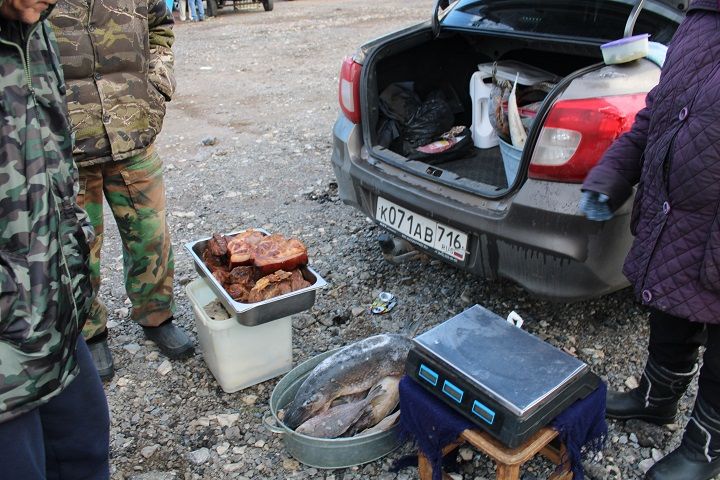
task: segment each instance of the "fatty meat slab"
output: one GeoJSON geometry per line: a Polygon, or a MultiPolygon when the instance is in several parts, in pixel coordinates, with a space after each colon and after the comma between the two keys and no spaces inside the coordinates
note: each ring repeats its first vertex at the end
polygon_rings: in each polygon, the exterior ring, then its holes
{"type": "Polygon", "coordinates": [[[293,401],[287,408],[284,423],[290,428],[295,429],[311,417],[328,410],[333,402],[338,398],[367,391],[387,377],[400,377],[404,371],[406,358],[411,347],[411,341],[408,337],[398,334],[381,334],[357,342],[346,347],[322,361],[302,383],[293,401]]]}

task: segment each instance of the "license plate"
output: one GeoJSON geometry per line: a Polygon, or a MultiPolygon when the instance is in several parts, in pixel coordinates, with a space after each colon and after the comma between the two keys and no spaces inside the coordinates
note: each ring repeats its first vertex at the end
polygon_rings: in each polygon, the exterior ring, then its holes
{"type": "Polygon", "coordinates": [[[441,223],[432,220],[393,203],[381,197],[377,197],[376,220],[380,223],[399,233],[409,240],[426,246],[455,261],[461,262],[465,260],[467,241],[467,234],[441,223]]]}

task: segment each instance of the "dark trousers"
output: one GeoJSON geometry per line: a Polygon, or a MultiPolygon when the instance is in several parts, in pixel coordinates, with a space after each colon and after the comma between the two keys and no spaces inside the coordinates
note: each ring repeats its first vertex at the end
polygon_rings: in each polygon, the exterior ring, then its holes
{"type": "Polygon", "coordinates": [[[650,315],[650,327],[649,356],[659,364],[673,371],[680,372],[686,372],[692,368],[699,356],[699,347],[704,346],[703,363],[699,378],[699,393],[716,411],[720,411],[720,325],[705,324],[693,322],[658,311],[652,311],[650,315]]]}
{"type": "Polygon", "coordinates": [[[80,337],[77,347],[77,357],[80,369],[78,376],[58,395],[45,404],[16,418],[0,424],[0,477],[4,480],[103,480],[109,478],[109,412],[103,388],[84,340],[80,337]]]}

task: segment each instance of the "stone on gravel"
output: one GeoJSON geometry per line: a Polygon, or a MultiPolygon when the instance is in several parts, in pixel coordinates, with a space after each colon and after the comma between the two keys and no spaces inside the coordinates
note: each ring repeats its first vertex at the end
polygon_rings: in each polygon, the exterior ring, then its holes
{"type": "Polygon", "coordinates": [[[282,464],[284,469],[293,471],[298,470],[300,466],[299,462],[294,459],[290,458],[284,458],[282,464]]]}
{"type": "Polygon", "coordinates": [[[660,450],[652,447],[651,452],[652,459],[656,462],[663,458],[664,457],[664,453],[660,450]]]}
{"type": "Polygon", "coordinates": [[[232,414],[219,414],[216,416],[218,423],[221,427],[230,427],[238,421],[239,417],[239,413],[234,413],[232,414]]]}
{"type": "Polygon", "coordinates": [[[235,426],[231,426],[226,429],[224,433],[225,433],[226,440],[227,439],[231,441],[240,439],[241,437],[241,433],[239,427],[235,426]]]}
{"type": "Polygon", "coordinates": [[[651,458],[649,459],[645,459],[641,461],[640,461],[638,465],[642,472],[645,473],[657,462],[651,458]]]}
{"type": "Polygon", "coordinates": [[[217,137],[213,136],[206,136],[208,137],[204,137],[201,141],[202,146],[212,146],[217,145],[218,141],[217,137]]]}
{"type": "Polygon", "coordinates": [[[152,471],[130,476],[128,480],[176,480],[180,477],[174,472],[168,472],[152,471]]]}
{"type": "Polygon", "coordinates": [[[462,460],[466,462],[470,461],[473,459],[474,453],[472,449],[468,448],[461,448],[459,451],[459,455],[462,460]]]}
{"type": "Polygon", "coordinates": [[[187,458],[192,464],[199,465],[206,463],[210,458],[210,452],[208,448],[203,447],[197,450],[188,453],[187,458]]]}
{"type": "Polygon", "coordinates": [[[629,389],[633,389],[639,387],[639,384],[637,379],[633,376],[628,376],[630,377],[627,377],[624,383],[629,389]]]}
{"type": "Polygon", "coordinates": [[[145,459],[149,458],[158,450],[160,446],[156,444],[154,445],[147,446],[141,449],[141,454],[145,459]]]}
{"type": "Polygon", "coordinates": [[[608,471],[602,466],[596,463],[588,462],[583,462],[583,467],[586,478],[590,480],[606,480],[609,478],[608,471]]]}
{"type": "Polygon", "coordinates": [[[172,368],[173,368],[171,362],[168,360],[164,360],[157,369],[157,371],[160,375],[164,376],[171,372],[172,368]]]}
{"type": "Polygon", "coordinates": [[[127,351],[131,354],[133,355],[137,353],[142,347],[136,343],[131,343],[123,346],[123,349],[127,351]]]}
{"type": "Polygon", "coordinates": [[[645,448],[652,447],[656,448],[660,447],[663,440],[663,428],[644,422],[636,420],[630,420],[625,423],[625,428],[636,436],[638,445],[645,448]]]}
{"type": "Polygon", "coordinates": [[[255,404],[259,396],[255,395],[246,395],[242,397],[242,402],[246,405],[250,406],[255,404]]]}
{"type": "MultiPolygon", "coordinates": [[[[225,464],[223,467],[223,471],[227,473],[230,473],[235,472],[241,469],[246,466],[242,463],[228,463],[230,464],[225,464]]],[[[245,478],[243,477],[237,477],[240,478],[245,478]]]]}

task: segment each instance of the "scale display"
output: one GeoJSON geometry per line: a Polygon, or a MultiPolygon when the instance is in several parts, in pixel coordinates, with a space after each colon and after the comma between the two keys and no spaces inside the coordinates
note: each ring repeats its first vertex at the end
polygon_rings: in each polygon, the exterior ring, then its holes
{"type": "Polygon", "coordinates": [[[590,393],[597,387],[599,380],[582,361],[520,329],[496,314],[480,306],[476,305],[415,338],[406,365],[408,375],[451,407],[494,435],[508,446],[513,447],[550,421],[567,406],[590,393]]]}

